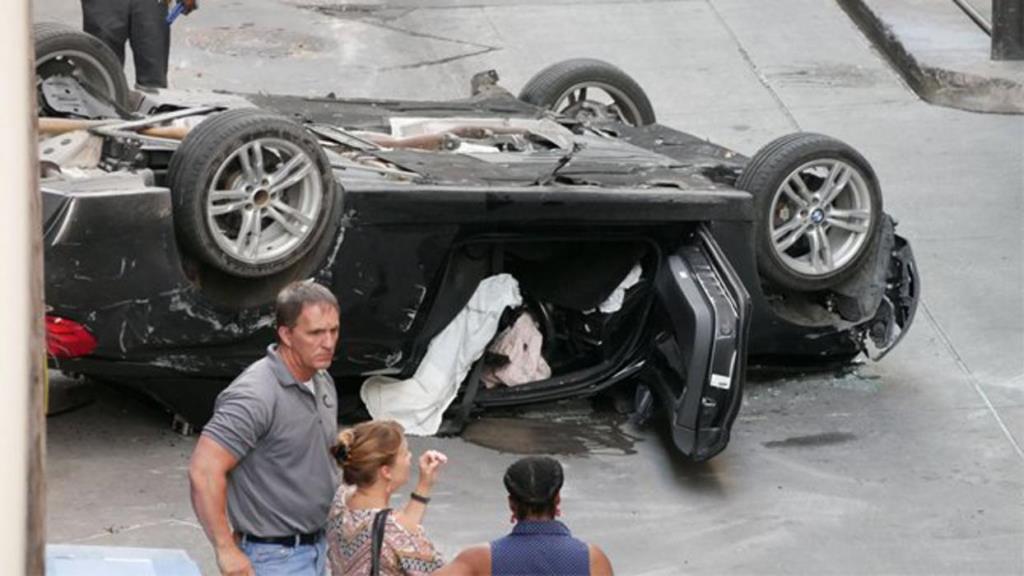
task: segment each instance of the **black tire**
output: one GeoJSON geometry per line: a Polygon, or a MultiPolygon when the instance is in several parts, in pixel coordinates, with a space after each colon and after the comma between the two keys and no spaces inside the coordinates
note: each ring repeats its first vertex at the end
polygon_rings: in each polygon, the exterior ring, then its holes
{"type": "MultiPolygon", "coordinates": [[[[168,170],[168,182],[172,191],[175,225],[179,240],[187,251],[199,259],[230,275],[248,278],[267,277],[286,271],[299,262],[313,249],[333,237],[340,223],[336,217],[336,207],[340,202],[340,188],[335,181],[327,158],[315,137],[299,124],[282,116],[257,109],[237,109],[223,112],[210,117],[191,130],[173,155],[168,170]],[[317,175],[305,177],[281,194],[291,194],[295,186],[304,186],[308,178],[314,187],[319,186],[319,204],[315,214],[309,216],[311,223],[295,246],[271,260],[255,262],[243,260],[225,250],[218,242],[218,237],[223,241],[223,231],[210,229],[217,224],[207,212],[209,194],[220,169],[224,168],[218,188],[231,173],[227,168],[230,158],[248,144],[263,139],[285,142],[298,148],[312,163],[317,175]]],[[[264,230],[276,225],[272,219],[261,215],[260,220],[271,221],[264,230]]],[[[243,179],[240,174],[234,172],[234,182],[243,179]]],[[[243,235],[238,229],[238,239],[243,235]]]]}
{"type": "MultiPolygon", "coordinates": [[[[794,133],[779,138],[764,146],[751,160],[737,180],[736,187],[752,193],[755,211],[754,229],[756,257],[759,271],[764,279],[778,288],[805,292],[829,289],[843,282],[856,272],[866,256],[872,252],[879,239],[882,216],[882,198],[876,175],[869,163],[852,147],[831,137],[810,133],[794,133]],[[859,194],[860,201],[867,205],[868,219],[864,232],[857,232],[859,240],[850,235],[850,247],[834,267],[810,274],[805,268],[797,269],[790,251],[799,251],[802,247],[797,243],[785,250],[778,249],[771,236],[774,223],[780,220],[794,221],[806,211],[810,221],[816,205],[812,202],[808,210],[801,210],[791,218],[779,218],[780,208],[790,209],[775,201],[783,196],[782,186],[802,167],[815,162],[840,162],[856,173],[850,177],[848,194],[859,194]]],[[[823,230],[828,231],[832,225],[827,210],[815,216],[824,218],[823,230]]],[[[806,174],[800,177],[805,184],[815,176],[806,174]]],[[[822,209],[829,210],[835,208],[830,203],[822,209]]]]}
{"type": "Polygon", "coordinates": [[[551,65],[534,75],[520,91],[519,100],[558,112],[555,108],[570,89],[581,84],[602,85],[610,87],[619,92],[618,96],[610,93],[629,124],[640,126],[656,123],[656,117],[648,97],[636,81],[616,66],[600,60],[592,59],[571,59],[551,65]]]}
{"type": "Polygon", "coordinates": [[[74,70],[79,71],[90,84],[90,88],[101,93],[120,107],[124,107],[128,104],[129,89],[121,62],[110,48],[96,37],[62,24],[46,22],[34,24],[35,68],[37,77],[40,81],[55,74],[67,74],[74,70]]]}

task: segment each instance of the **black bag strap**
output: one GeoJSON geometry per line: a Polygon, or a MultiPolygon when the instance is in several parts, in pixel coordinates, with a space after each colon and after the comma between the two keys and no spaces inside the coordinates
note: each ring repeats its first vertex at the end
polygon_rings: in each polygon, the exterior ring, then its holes
{"type": "Polygon", "coordinates": [[[379,576],[380,572],[380,559],[382,551],[385,532],[388,516],[391,510],[389,509],[381,509],[374,517],[372,531],[371,554],[371,567],[370,576],[379,576]]]}

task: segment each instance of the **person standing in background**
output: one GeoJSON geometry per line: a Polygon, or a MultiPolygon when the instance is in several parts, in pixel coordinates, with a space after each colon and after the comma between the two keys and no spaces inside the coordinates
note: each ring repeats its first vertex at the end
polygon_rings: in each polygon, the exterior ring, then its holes
{"type": "MultiPolygon", "coordinates": [[[[170,45],[170,26],[167,22],[168,0],[81,0],[82,6],[84,31],[100,39],[112,49],[123,65],[125,58],[125,43],[130,42],[134,60],[137,88],[144,91],[152,91],[158,88],[166,88],[170,45]]],[[[178,0],[184,7],[183,13],[188,14],[197,8],[197,0],[178,0]]]]}

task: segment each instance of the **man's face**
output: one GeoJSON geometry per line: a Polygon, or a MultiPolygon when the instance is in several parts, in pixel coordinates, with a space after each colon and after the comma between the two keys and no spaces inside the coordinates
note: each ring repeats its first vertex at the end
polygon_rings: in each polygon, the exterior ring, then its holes
{"type": "Polygon", "coordinates": [[[291,349],[295,360],[299,363],[301,368],[316,370],[326,369],[331,365],[339,334],[339,314],[335,308],[326,304],[309,304],[304,307],[294,327],[279,327],[278,332],[281,343],[291,349]]]}

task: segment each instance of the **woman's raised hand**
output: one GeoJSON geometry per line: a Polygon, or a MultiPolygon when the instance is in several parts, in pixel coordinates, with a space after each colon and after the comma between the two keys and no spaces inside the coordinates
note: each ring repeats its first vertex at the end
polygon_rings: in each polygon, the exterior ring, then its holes
{"type": "Polygon", "coordinates": [[[419,485],[427,488],[431,487],[434,483],[441,467],[447,462],[447,456],[440,452],[435,450],[428,450],[419,456],[419,472],[420,474],[419,485]]]}

